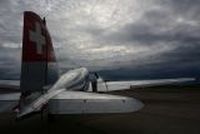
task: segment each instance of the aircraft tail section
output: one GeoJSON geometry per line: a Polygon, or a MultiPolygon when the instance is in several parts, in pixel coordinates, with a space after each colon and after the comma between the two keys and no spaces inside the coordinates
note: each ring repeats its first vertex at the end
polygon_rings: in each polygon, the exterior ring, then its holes
{"type": "Polygon", "coordinates": [[[45,19],[41,19],[38,15],[30,11],[25,11],[24,14],[23,40],[22,57],[21,78],[20,87],[22,92],[22,96],[27,96],[27,94],[29,95],[34,92],[43,92],[43,87],[52,84],[58,79],[58,74],[55,56],[54,52],[50,35],[47,29],[46,23],[45,19]]]}

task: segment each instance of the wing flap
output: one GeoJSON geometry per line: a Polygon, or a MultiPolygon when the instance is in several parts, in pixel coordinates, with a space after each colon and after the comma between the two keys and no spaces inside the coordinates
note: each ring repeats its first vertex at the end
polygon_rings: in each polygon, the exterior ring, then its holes
{"type": "Polygon", "coordinates": [[[140,101],[136,99],[128,97],[124,97],[120,96],[103,94],[91,93],[82,92],[76,91],[66,91],[56,96],[52,99],[49,102],[48,109],[49,107],[49,113],[54,114],[87,114],[116,113],[123,113],[134,112],[139,110],[143,107],[143,103],[140,101]]]}

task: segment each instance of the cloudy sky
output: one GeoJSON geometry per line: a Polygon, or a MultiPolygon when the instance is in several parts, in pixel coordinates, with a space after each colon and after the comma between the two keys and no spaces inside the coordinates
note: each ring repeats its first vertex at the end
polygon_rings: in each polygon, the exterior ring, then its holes
{"type": "Polygon", "coordinates": [[[36,12],[42,17],[46,16],[47,22],[54,44],[59,65],[61,69],[82,66],[86,66],[92,71],[96,70],[106,77],[119,77],[124,78],[128,77],[135,78],[151,78],[160,77],[158,78],[173,77],[200,76],[200,15],[199,0],[30,0],[0,0],[0,68],[1,78],[18,78],[20,73],[21,55],[23,16],[23,11],[28,10],[36,12]]]}

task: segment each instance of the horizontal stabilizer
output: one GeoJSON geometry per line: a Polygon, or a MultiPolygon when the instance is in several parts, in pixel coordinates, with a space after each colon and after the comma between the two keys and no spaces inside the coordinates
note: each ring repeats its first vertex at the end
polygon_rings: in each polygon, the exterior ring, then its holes
{"type": "Polygon", "coordinates": [[[20,97],[20,93],[11,93],[7,94],[1,94],[0,97],[0,113],[2,113],[13,112],[13,108],[17,105],[20,97]]]}
{"type": "Polygon", "coordinates": [[[61,94],[59,94],[49,101],[49,106],[48,106],[50,115],[51,114],[98,114],[103,113],[101,114],[112,113],[123,113],[134,112],[139,110],[143,107],[143,103],[133,98],[114,95],[100,94],[94,93],[90,93],[75,91],[66,91],[61,94]]]}

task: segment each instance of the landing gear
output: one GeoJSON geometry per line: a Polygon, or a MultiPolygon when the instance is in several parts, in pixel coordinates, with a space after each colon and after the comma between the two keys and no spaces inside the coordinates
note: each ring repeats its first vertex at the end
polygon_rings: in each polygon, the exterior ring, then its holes
{"type": "Polygon", "coordinates": [[[92,86],[92,90],[93,92],[97,92],[97,81],[93,81],[92,83],[91,81],[92,86]]]}
{"type": "Polygon", "coordinates": [[[97,87],[97,81],[99,77],[97,74],[98,73],[95,73],[90,75],[90,79],[92,87],[92,91],[94,92],[98,92],[97,87]]]}

